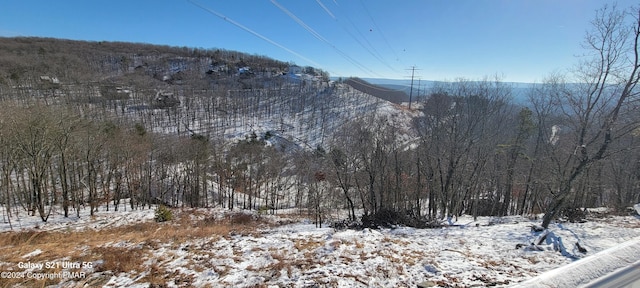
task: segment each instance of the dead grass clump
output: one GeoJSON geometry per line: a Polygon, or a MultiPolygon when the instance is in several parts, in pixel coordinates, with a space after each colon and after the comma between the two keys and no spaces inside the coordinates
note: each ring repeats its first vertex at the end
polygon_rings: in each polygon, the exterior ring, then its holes
{"type": "Polygon", "coordinates": [[[337,249],[343,244],[341,240],[333,240],[335,241],[331,241],[327,243],[333,250],[336,250],[337,249]]]}
{"type": "Polygon", "coordinates": [[[367,277],[362,275],[358,275],[347,273],[343,274],[342,277],[348,278],[352,278],[358,282],[366,286],[371,286],[365,280],[359,279],[362,278],[367,278],[367,277]]]}
{"type": "Polygon", "coordinates": [[[498,261],[491,259],[490,259],[483,262],[481,262],[481,265],[486,268],[490,269],[496,267],[502,266],[504,264],[503,261],[498,261]]]}
{"type": "Polygon", "coordinates": [[[281,276],[281,272],[282,270],[286,270],[289,276],[290,274],[291,276],[291,266],[288,262],[284,255],[280,253],[271,253],[271,257],[275,261],[268,266],[277,276],[281,276]]]}
{"type": "Polygon", "coordinates": [[[167,276],[168,279],[172,279],[175,285],[175,286],[182,287],[192,287],[195,279],[194,275],[185,275],[178,271],[174,271],[167,276]]]}
{"type": "Polygon", "coordinates": [[[200,226],[211,226],[220,224],[223,221],[221,221],[214,216],[209,216],[211,217],[206,217],[203,219],[198,221],[193,225],[200,226]]]}
{"type": "Polygon", "coordinates": [[[255,221],[254,215],[248,213],[238,212],[234,212],[236,213],[231,213],[226,216],[226,217],[230,224],[239,225],[247,225],[255,221]]]}
{"type": "Polygon", "coordinates": [[[13,246],[29,244],[39,244],[48,242],[48,240],[50,233],[46,231],[28,230],[24,231],[12,231],[1,233],[2,237],[0,237],[0,246],[13,246]]]}
{"type": "Polygon", "coordinates": [[[281,277],[283,273],[281,272],[285,271],[290,278],[293,273],[293,269],[307,270],[315,264],[317,264],[315,260],[311,258],[287,258],[285,253],[279,252],[271,252],[270,255],[274,261],[265,268],[270,270],[272,274],[278,276],[276,277],[281,277]]]}
{"type": "Polygon", "coordinates": [[[402,256],[402,261],[406,263],[407,265],[412,266],[418,264],[419,260],[431,257],[422,251],[418,250],[402,250],[398,252],[401,258],[402,256]]]}
{"type": "Polygon", "coordinates": [[[369,252],[360,251],[359,255],[360,261],[365,261],[372,258],[374,258],[376,257],[369,252]]]}
{"type": "Polygon", "coordinates": [[[222,236],[227,236],[233,231],[234,227],[228,223],[210,217],[200,220],[193,224],[191,229],[189,229],[189,232],[192,237],[201,238],[210,237],[215,235],[222,236]]]}
{"type": "Polygon", "coordinates": [[[216,226],[208,227],[207,229],[203,229],[199,232],[205,235],[209,235],[209,236],[213,235],[217,235],[224,236],[228,235],[233,231],[233,227],[229,225],[214,225],[216,226]]]}
{"type": "Polygon", "coordinates": [[[91,251],[103,260],[103,262],[95,267],[96,272],[111,271],[115,273],[134,271],[140,271],[143,263],[143,253],[141,249],[134,248],[132,249],[121,247],[106,246],[108,247],[95,247],[91,251]]]}
{"type": "Polygon", "coordinates": [[[410,242],[397,238],[390,238],[389,236],[385,236],[382,241],[384,243],[392,243],[401,246],[405,246],[410,245],[410,242]]]}
{"type": "Polygon", "coordinates": [[[229,274],[231,270],[229,266],[225,265],[217,265],[213,267],[213,271],[214,271],[221,277],[223,277],[229,274]]]}
{"type": "MultiPolygon", "coordinates": [[[[51,275],[55,273],[62,273],[62,267],[56,267],[50,268],[44,267],[42,270],[38,269],[33,270],[29,277],[26,270],[17,269],[19,270],[13,270],[13,268],[17,268],[16,265],[11,265],[11,272],[15,272],[26,273],[19,277],[12,277],[0,278],[0,287],[47,287],[58,284],[60,281],[60,279],[53,277],[47,277],[44,275],[51,275]]],[[[43,263],[44,266],[44,262],[36,262],[39,263],[43,263]]],[[[77,272],[77,269],[72,270],[77,272]]],[[[4,273],[7,270],[3,270],[4,273]]]]}
{"type": "Polygon", "coordinates": [[[113,229],[124,233],[128,233],[145,232],[152,231],[158,228],[160,224],[153,222],[142,222],[140,223],[135,223],[131,225],[122,226],[114,228],[113,229]]]}
{"type": "Polygon", "coordinates": [[[141,243],[143,247],[147,248],[148,249],[155,250],[159,248],[160,248],[160,241],[153,239],[146,239],[145,241],[141,243]]]}
{"type": "Polygon", "coordinates": [[[337,258],[341,260],[341,263],[349,264],[353,262],[355,260],[352,258],[356,256],[341,254],[337,258]]]}
{"type": "Polygon", "coordinates": [[[162,268],[161,268],[157,263],[150,266],[150,270],[148,274],[143,278],[143,281],[151,283],[149,287],[168,287],[166,283],[166,279],[162,276],[168,274],[166,270],[162,268]]]}
{"type": "Polygon", "coordinates": [[[200,238],[205,237],[209,237],[213,235],[226,236],[237,234],[242,235],[259,235],[258,224],[265,223],[253,214],[242,212],[234,212],[226,215],[222,218],[211,217],[207,217],[192,224],[190,226],[196,229],[191,229],[190,233],[198,233],[200,238]]]}
{"type": "Polygon", "coordinates": [[[25,260],[22,256],[38,249],[43,251],[37,255],[29,257],[29,261],[51,261],[51,259],[66,258],[64,257],[80,258],[81,251],[72,248],[79,242],[77,235],[73,233],[53,232],[39,231],[27,230],[29,231],[11,232],[2,233],[0,239],[0,247],[11,247],[4,253],[0,253],[0,261],[12,263],[17,263],[25,260]]]}
{"type": "Polygon", "coordinates": [[[294,247],[299,251],[309,251],[314,250],[323,245],[323,243],[319,241],[316,240],[296,239],[294,243],[294,247]]]}
{"type": "Polygon", "coordinates": [[[260,222],[254,215],[247,213],[239,212],[235,212],[226,215],[222,218],[217,218],[213,216],[205,218],[196,222],[191,226],[197,229],[192,229],[191,233],[199,233],[199,236],[208,236],[215,235],[226,236],[233,233],[240,234],[251,234],[252,232],[256,232],[256,224],[260,222]]]}

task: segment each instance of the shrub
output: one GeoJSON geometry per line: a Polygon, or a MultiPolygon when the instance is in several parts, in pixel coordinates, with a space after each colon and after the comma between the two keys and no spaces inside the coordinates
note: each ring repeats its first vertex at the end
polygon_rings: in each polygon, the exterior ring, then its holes
{"type": "Polygon", "coordinates": [[[586,221],[586,210],[583,210],[579,208],[566,208],[562,211],[561,212],[561,216],[566,218],[566,220],[572,223],[582,223],[586,221]]]}
{"type": "Polygon", "coordinates": [[[354,229],[358,230],[364,228],[361,222],[359,221],[351,220],[343,219],[345,220],[334,221],[328,226],[337,230],[354,229]]]}
{"type": "Polygon", "coordinates": [[[404,226],[418,228],[436,228],[442,226],[436,221],[432,221],[428,219],[409,214],[407,213],[389,209],[382,209],[373,214],[364,214],[361,218],[362,228],[371,228],[375,229],[383,227],[384,228],[394,228],[398,226],[404,226]]]}
{"type": "Polygon", "coordinates": [[[267,131],[264,136],[264,140],[268,140],[274,136],[273,132],[271,131],[267,131]]]}
{"type": "Polygon", "coordinates": [[[161,205],[156,208],[155,213],[155,221],[158,222],[162,222],[169,221],[173,219],[173,216],[171,210],[166,207],[167,206],[161,205]]]}
{"type": "Polygon", "coordinates": [[[373,214],[367,214],[363,215],[361,219],[364,228],[378,228],[380,227],[391,228],[400,224],[404,223],[406,220],[406,215],[405,215],[393,210],[382,209],[373,214]]]}

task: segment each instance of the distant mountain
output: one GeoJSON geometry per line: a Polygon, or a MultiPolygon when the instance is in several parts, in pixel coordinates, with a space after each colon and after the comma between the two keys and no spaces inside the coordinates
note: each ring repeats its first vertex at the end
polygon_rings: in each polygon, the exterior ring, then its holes
{"type": "MultiPolygon", "coordinates": [[[[143,125],[145,129],[159,135],[184,137],[198,135],[218,141],[231,143],[250,137],[262,138],[282,150],[291,151],[329,146],[335,133],[358,118],[353,115],[393,115],[399,126],[408,127],[414,114],[402,110],[374,91],[357,94],[350,85],[329,83],[326,72],[310,67],[301,67],[264,57],[220,49],[203,49],[134,43],[81,41],[45,38],[0,38],[0,99],[22,101],[26,99],[45,102],[50,105],[65,105],[71,107],[82,107],[84,115],[95,115],[125,123],[143,125]]],[[[411,135],[411,128],[406,128],[404,135],[411,135]]],[[[391,95],[403,94],[398,91],[391,91],[391,95]]]]}
{"type": "MultiPolygon", "coordinates": [[[[447,83],[446,81],[422,80],[414,80],[413,91],[411,91],[411,79],[397,79],[375,78],[360,78],[370,83],[390,89],[402,91],[409,95],[411,92],[415,98],[413,99],[418,99],[431,93],[436,85],[447,83]]],[[[534,83],[512,82],[503,82],[506,84],[512,86],[512,93],[514,102],[518,104],[524,104],[528,103],[527,96],[528,91],[535,85],[534,83]]]]}
{"type": "Polygon", "coordinates": [[[261,82],[252,79],[286,73],[290,64],[269,58],[221,49],[204,49],[181,47],[175,47],[136,43],[81,41],[47,38],[26,37],[6,38],[0,37],[0,84],[12,86],[29,84],[42,76],[57,78],[61,84],[80,83],[96,83],[152,89],[167,89],[177,86],[206,89],[213,83],[228,85],[239,88],[253,88],[263,86],[261,82]],[[239,79],[231,77],[240,73],[245,75],[239,79]]]}

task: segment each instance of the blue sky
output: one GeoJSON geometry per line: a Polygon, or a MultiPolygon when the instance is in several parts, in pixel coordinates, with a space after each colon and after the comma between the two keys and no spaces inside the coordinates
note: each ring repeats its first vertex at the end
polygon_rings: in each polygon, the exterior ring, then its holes
{"type": "MultiPolygon", "coordinates": [[[[580,44],[596,10],[611,1],[599,0],[317,0],[173,0],[64,0],[60,1],[8,0],[2,2],[0,13],[0,36],[34,36],[96,41],[119,41],[205,48],[219,48],[263,55],[304,66],[315,66],[327,71],[333,76],[349,76],[404,79],[411,75],[410,66],[417,66],[416,77],[427,80],[453,80],[459,77],[478,79],[485,76],[500,75],[504,81],[523,82],[539,81],[550,73],[571,68],[577,61],[576,56],[583,54],[580,44]]],[[[618,7],[625,8],[637,2],[618,0],[618,7]]]]}

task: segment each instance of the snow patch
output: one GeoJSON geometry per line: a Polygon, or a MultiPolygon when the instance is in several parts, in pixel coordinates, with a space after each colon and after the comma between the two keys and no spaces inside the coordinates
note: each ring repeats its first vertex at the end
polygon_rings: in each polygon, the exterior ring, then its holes
{"type": "Polygon", "coordinates": [[[640,259],[640,237],[632,240],[574,262],[557,269],[548,272],[520,284],[516,287],[576,287],[587,284],[592,281],[633,263],[640,259]]]}
{"type": "MultiPolygon", "coordinates": [[[[181,286],[171,279],[192,279],[189,284],[194,286],[231,287],[259,285],[270,287],[282,286],[303,287],[415,287],[420,283],[435,283],[439,286],[494,286],[503,287],[516,284],[556,268],[575,262],[576,256],[585,257],[640,237],[640,227],[636,216],[620,216],[597,219],[583,223],[554,223],[549,226],[550,235],[538,246],[542,249],[526,249],[530,244],[541,240],[539,232],[532,232],[530,228],[539,221],[516,216],[498,218],[461,216],[457,220],[455,226],[432,229],[420,229],[401,227],[390,229],[336,230],[332,228],[317,228],[306,219],[288,225],[257,227],[255,233],[245,234],[236,233],[225,237],[204,237],[176,243],[157,243],[140,269],[135,272],[113,274],[88,270],[87,281],[93,280],[105,287],[148,287],[145,277],[153,265],[172,274],[165,284],[170,287],[181,286]],[[576,242],[588,250],[586,254],[574,250],[576,242]],[[523,243],[525,248],[516,248],[523,243]]],[[[153,209],[102,212],[102,208],[93,218],[84,214],[72,221],[59,214],[53,215],[41,229],[63,231],[70,233],[87,229],[96,229],[135,224],[139,221],[152,221],[153,209]]],[[[182,215],[194,221],[212,217],[223,217],[228,210],[213,208],[209,209],[194,209],[192,213],[182,215]]],[[[105,246],[146,248],[140,243],[120,239],[116,236],[105,246]]],[[[25,215],[22,219],[23,229],[32,229],[26,223],[37,223],[37,216],[32,219],[25,215]]],[[[279,216],[263,215],[271,223],[278,223],[279,216]]],[[[64,287],[80,284],[70,280],[57,285],[64,287]]],[[[32,257],[44,251],[35,250],[23,256],[32,257]]],[[[99,259],[89,259],[97,266],[104,261],[99,259]]],[[[629,252],[628,256],[638,260],[640,256],[629,252]]],[[[179,225],[170,222],[166,225],[179,225]]]]}
{"type": "Polygon", "coordinates": [[[33,251],[22,256],[22,258],[30,258],[38,255],[42,253],[43,253],[43,251],[39,249],[37,249],[33,251]]]}

